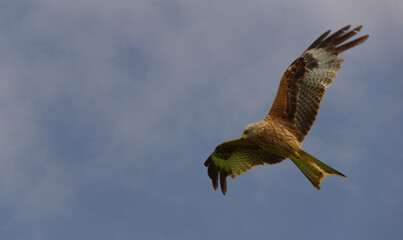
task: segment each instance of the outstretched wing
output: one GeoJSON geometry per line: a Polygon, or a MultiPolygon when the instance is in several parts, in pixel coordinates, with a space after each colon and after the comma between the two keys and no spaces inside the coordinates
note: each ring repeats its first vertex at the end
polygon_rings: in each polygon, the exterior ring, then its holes
{"type": "Polygon", "coordinates": [[[328,37],[330,30],[321,35],[302,55],[291,64],[283,75],[280,84],[275,100],[266,118],[276,118],[289,123],[296,128],[295,135],[301,143],[308,133],[316,119],[320,106],[322,100],[326,90],[330,85],[340,69],[343,59],[339,57],[342,52],[362,43],[369,37],[366,35],[346,43],[345,42],[359,32],[362,27],[362,25],[348,32],[350,26],[346,26],[328,37]]]}
{"type": "Polygon", "coordinates": [[[224,196],[227,190],[226,179],[227,175],[233,178],[240,175],[256,166],[266,164],[273,164],[281,162],[284,158],[266,151],[248,140],[235,139],[233,140],[226,141],[217,146],[215,150],[205,162],[204,164],[208,169],[208,174],[212,181],[213,186],[215,190],[218,188],[218,177],[220,177],[221,189],[224,196]]]}

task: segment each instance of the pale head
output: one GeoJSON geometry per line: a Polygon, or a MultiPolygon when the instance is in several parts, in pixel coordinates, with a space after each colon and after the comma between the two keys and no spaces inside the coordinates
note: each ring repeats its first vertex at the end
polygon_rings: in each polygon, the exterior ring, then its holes
{"type": "Polygon", "coordinates": [[[251,140],[257,137],[259,125],[258,123],[253,123],[248,125],[244,128],[243,133],[241,139],[249,139],[251,140]]]}

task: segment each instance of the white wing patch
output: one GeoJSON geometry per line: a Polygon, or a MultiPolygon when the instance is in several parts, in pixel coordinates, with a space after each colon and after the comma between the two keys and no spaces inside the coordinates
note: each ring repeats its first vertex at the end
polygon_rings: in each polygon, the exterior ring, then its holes
{"type": "Polygon", "coordinates": [[[312,125],[315,120],[327,87],[330,86],[342,66],[341,65],[344,59],[339,57],[339,54],[328,51],[324,49],[318,49],[317,48],[306,51],[301,58],[311,59],[314,63],[311,67],[307,66],[304,77],[297,82],[298,93],[297,96],[297,106],[294,118],[294,123],[298,129],[304,129],[300,138],[302,141],[304,137],[309,131],[312,125]]]}
{"type": "Polygon", "coordinates": [[[329,87],[339,71],[341,69],[344,59],[339,57],[339,54],[332,53],[324,49],[320,48],[319,49],[315,48],[316,49],[311,49],[305,52],[302,56],[309,54],[317,61],[318,66],[313,69],[307,69],[306,77],[301,81],[313,86],[324,86],[325,88],[329,87]]]}

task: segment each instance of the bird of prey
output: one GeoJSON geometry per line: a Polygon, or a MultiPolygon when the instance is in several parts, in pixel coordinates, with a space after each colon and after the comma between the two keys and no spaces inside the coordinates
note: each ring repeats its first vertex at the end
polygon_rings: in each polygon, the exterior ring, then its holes
{"type": "Polygon", "coordinates": [[[344,58],[339,57],[341,53],[366,41],[369,36],[365,35],[350,41],[345,42],[354,36],[362,29],[361,25],[349,31],[350,25],[330,35],[330,29],[310,45],[306,51],[287,68],[281,79],[278,91],[268,115],[261,121],[250,124],[244,128],[241,138],[226,141],[217,146],[215,150],[204,163],[208,170],[208,174],[212,181],[213,187],[217,191],[219,180],[224,196],[227,190],[226,176],[234,178],[258,165],[279,163],[285,159],[291,159],[294,163],[319,191],[325,175],[337,175],[345,178],[345,175],[320,161],[305,151],[301,147],[304,140],[316,119],[326,88],[330,86],[340,69],[344,58]]]}

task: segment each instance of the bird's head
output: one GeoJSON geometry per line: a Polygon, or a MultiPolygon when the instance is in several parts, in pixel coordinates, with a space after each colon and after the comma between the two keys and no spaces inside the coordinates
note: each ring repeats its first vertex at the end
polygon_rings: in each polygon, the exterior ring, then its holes
{"type": "Polygon", "coordinates": [[[257,136],[257,132],[258,128],[257,123],[253,123],[248,125],[244,128],[243,133],[241,139],[242,140],[248,139],[252,139],[256,137],[257,136]]]}

